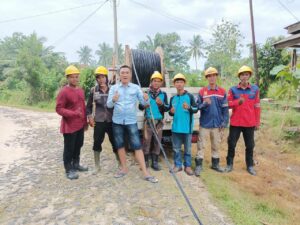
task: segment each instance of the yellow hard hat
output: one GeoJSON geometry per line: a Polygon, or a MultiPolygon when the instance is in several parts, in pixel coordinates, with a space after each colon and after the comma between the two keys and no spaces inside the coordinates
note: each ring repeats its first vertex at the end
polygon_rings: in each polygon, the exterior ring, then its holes
{"type": "Polygon", "coordinates": [[[73,65],[68,66],[65,70],[65,76],[67,76],[73,74],[79,74],[80,73],[78,69],[73,65]]]}
{"type": "Polygon", "coordinates": [[[209,67],[209,68],[205,70],[205,77],[212,74],[217,74],[218,76],[218,73],[217,69],[213,67],[209,67]]]}
{"type": "Polygon", "coordinates": [[[175,75],[173,79],[173,83],[174,82],[179,79],[181,79],[185,81],[186,83],[186,79],[184,75],[180,73],[179,73],[175,75]]]}
{"type": "Polygon", "coordinates": [[[151,81],[156,78],[161,79],[163,82],[163,77],[160,72],[156,71],[155,70],[150,79],[151,81]]]}
{"type": "Polygon", "coordinates": [[[240,74],[244,72],[250,72],[250,74],[251,76],[253,72],[252,69],[248,66],[245,65],[241,67],[238,71],[237,77],[238,75],[238,78],[240,74]]]}
{"type": "Polygon", "coordinates": [[[95,75],[99,75],[99,74],[108,76],[108,72],[107,68],[103,66],[98,66],[100,67],[97,67],[94,73],[95,75]]]}

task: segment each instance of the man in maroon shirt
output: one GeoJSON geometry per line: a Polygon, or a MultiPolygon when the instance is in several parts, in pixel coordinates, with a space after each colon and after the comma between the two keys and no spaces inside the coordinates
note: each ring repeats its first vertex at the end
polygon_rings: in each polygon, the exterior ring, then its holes
{"type": "Polygon", "coordinates": [[[78,86],[79,78],[79,70],[75,66],[71,65],[65,69],[65,73],[68,83],[69,84],[61,89],[57,97],[56,108],[57,113],[62,116],[60,131],[63,133],[64,141],[64,149],[63,158],[66,175],[68,179],[78,179],[78,175],[75,171],[87,171],[88,168],[80,165],[80,150],[83,144],[84,136],[84,130],[87,124],[85,104],[84,91],[78,86]]]}

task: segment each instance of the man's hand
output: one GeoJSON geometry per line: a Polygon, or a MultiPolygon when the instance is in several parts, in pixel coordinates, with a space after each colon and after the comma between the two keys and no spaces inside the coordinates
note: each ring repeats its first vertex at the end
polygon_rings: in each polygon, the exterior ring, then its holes
{"type": "Polygon", "coordinates": [[[163,103],[159,97],[157,97],[156,100],[156,104],[159,106],[163,105],[163,103]]]}
{"type": "Polygon", "coordinates": [[[143,97],[145,101],[148,101],[149,99],[149,97],[147,93],[143,93],[143,97]]]}
{"type": "Polygon", "coordinates": [[[175,112],[175,108],[173,106],[170,110],[170,111],[173,115],[175,112]]]}
{"type": "Polygon", "coordinates": [[[112,100],[114,103],[118,101],[119,97],[119,95],[118,91],[116,91],[112,99],[112,100]]]}
{"type": "Polygon", "coordinates": [[[185,102],[184,101],[183,105],[182,105],[185,110],[189,109],[191,107],[185,102]]]}
{"type": "Polygon", "coordinates": [[[96,126],[95,125],[95,122],[93,118],[89,118],[88,121],[89,125],[92,127],[96,126]]]}
{"type": "Polygon", "coordinates": [[[204,102],[206,102],[209,106],[211,104],[211,100],[210,97],[206,97],[208,98],[204,98],[204,102]]]}
{"type": "Polygon", "coordinates": [[[240,97],[238,103],[240,105],[244,103],[245,102],[245,98],[244,97],[240,97]]]}

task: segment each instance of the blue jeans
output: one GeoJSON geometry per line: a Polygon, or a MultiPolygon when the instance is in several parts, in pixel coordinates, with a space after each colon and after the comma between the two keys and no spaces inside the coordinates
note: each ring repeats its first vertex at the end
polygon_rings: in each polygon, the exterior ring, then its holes
{"type": "Polygon", "coordinates": [[[115,144],[116,149],[119,149],[125,147],[125,140],[124,134],[126,133],[127,135],[128,140],[129,138],[130,149],[135,150],[141,150],[142,148],[140,137],[137,124],[129,124],[125,125],[113,123],[113,125],[112,125],[115,144]]]}
{"type": "Polygon", "coordinates": [[[176,167],[181,168],[182,166],[182,162],[181,149],[182,143],[184,146],[184,166],[187,167],[191,167],[192,164],[191,159],[191,146],[192,134],[174,133],[173,131],[172,136],[172,140],[174,155],[174,162],[176,167]]]}

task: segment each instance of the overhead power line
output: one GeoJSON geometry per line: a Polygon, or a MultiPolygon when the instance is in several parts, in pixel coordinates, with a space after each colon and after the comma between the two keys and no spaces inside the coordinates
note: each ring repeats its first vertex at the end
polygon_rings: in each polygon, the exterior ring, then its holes
{"type": "Polygon", "coordinates": [[[38,14],[34,15],[27,16],[15,18],[9,19],[4,20],[0,21],[0,25],[2,23],[7,23],[20,21],[25,20],[41,17],[56,14],[61,13],[78,9],[91,6],[93,5],[97,5],[103,3],[103,1],[96,1],[98,2],[94,2],[78,6],[74,7],[61,9],[38,14]]]}
{"type": "Polygon", "coordinates": [[[71,30],[63,36],[57,40],[57,41],[53,43],[53,46],[57,46],[58,45],[63,41],[69,36],[73,33],[82,25],[95,14],[96,14],[96,12],[104,6],[109,0],[107,0],[105,1],[90,14],[83,20],[71,30]]]}
{"type": "Polygon", "coordinates": [[[184,25],[194,29],[202,29],[208,31],[209,29],[205,27],[201,27],[200,25],[184,19],[179,17],[177,17],[166,12],[152,7],[141,3],[133,0],[130,0],[131,2],[155,13],[165,17],[173,21],[184,25]]]}
{"type": "Polygon", "coordinates": [[[294,18],[295,18],[298,23],[300,21],[298,17],[294,14],[292,13],[290,9],[286,6],[279,0],[277,0],[278,2],[282,7],[283,8],[294,18]]]}

